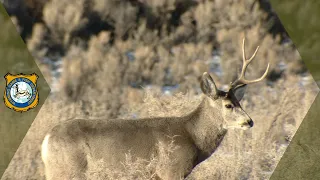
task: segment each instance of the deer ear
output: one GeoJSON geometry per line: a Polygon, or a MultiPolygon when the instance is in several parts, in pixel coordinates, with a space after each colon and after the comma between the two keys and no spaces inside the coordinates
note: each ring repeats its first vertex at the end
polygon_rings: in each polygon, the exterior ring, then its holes
{"type": "Polygon", "coordinates": [[[200,85],[201,87],[202,92],[207,95],[211,95],[213,96],[217,95],[218,90],[217,89],[213,79],[212,78],[206,71],[202,76],[200,85]]]}
{"type": "Polygon", "coordinates": [[[241,84],[243,85],[239,85],[237,86],[232,90],[235,96],[238,101],[242,101],[241,100],[243,97],[244,96],[247,85],[245,84],[241,84]]]}

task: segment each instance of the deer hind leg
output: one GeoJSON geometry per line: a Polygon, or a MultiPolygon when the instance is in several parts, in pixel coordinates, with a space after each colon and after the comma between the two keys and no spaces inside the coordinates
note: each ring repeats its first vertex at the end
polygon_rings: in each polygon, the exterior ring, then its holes
{"type": "Polygon", "coordinates": [[[86,176],[85,174],[87,167],[87,160],[85,155],[77,148],[72,143],[65,141],[55,141],[55,139],[47,135],[43,141],[41,153],[45,168],[45,175],[47,180],[86,180],[86,176]]]}

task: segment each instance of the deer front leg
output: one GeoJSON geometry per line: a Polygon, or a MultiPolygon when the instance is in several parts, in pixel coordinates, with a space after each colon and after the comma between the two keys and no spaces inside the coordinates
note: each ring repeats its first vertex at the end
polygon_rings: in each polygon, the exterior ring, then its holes
{"type": "Polygon", "coordinates": [[[192,169],[194,160],[195,158],[196,151],[192,146],[187,143],[182,143],[172,144],[172,142],[168,144],[160,143],[160,144],[158,152],[159,152],[158,156],[159,160],[156,169],[156,173],[158,177],[162,180],[179,180],[183,179],[186,175],[190,173],[192,169]]]}

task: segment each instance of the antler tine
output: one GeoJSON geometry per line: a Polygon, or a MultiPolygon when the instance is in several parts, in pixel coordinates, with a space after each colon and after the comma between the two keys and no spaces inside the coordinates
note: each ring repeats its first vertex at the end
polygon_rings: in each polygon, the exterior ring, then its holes
{"type": "Polygon", "coordinates": [[[244,76],[245,76],[246,71],[247,67],[250,63],[255,57],[259,49],[259,47],[258,45],[255,51],[252,56],[248,59],[246,59],[245,48],[245,38],[243,38],[242,49],[243,57],[243,61],[242,70],[240,75],[238,79],[233,83],[231,84],[235,85],[239,82],[245,84],[249,84],[258,82],[264,79],[267,75],[269,68],[269,62],[267,68],[263,75],[259,78],[254,80],[246,80],[244,76]]]}
{"type": "Polygon", "coordinates": [[[243,78],[239,80],[240,82],[244,84],[248,84],[255,83],[261,81],[267,76],[270,64],[268,62],[268,65],[265,72],[264,73],[260,78],[253,80],[247,80],[243,78]]]}
{"type": "Polygon", "coordinates": [[[243,38],[242,50],[243,56],[243,60],[244,62],[247,61],[248,63],[248,64],[253,60],[257,53],[260,47],[261,46],[257,46],[257,47],[255,51],[251,57],[250,59],[246,60],[246,59],[245,50],[245,38],[243,38]]]}

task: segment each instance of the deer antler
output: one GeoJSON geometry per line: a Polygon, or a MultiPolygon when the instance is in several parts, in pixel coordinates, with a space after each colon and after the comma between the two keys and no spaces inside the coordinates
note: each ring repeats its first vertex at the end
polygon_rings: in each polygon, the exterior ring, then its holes
{"type": "Polygon", "coordinates": [[[243,61],[242,70],[240,75],[238,79],[232,83],[231,82],[231,87],[238,86],[236,85],[243,84],[249,84],[258,82],[263,80],[267,75],[269,68],[269,62],[267,68],[265,72],[260,78],[253,80],[246,80],[244,76],[245,76],[246,71],[247,67],[250,63],[255,57],[259,49],[259,46],[258,46],[253,54],[250,59],[246,59],[245,48],[245,38],[243,38],[242,49],[243,57],[243,61]]]}

